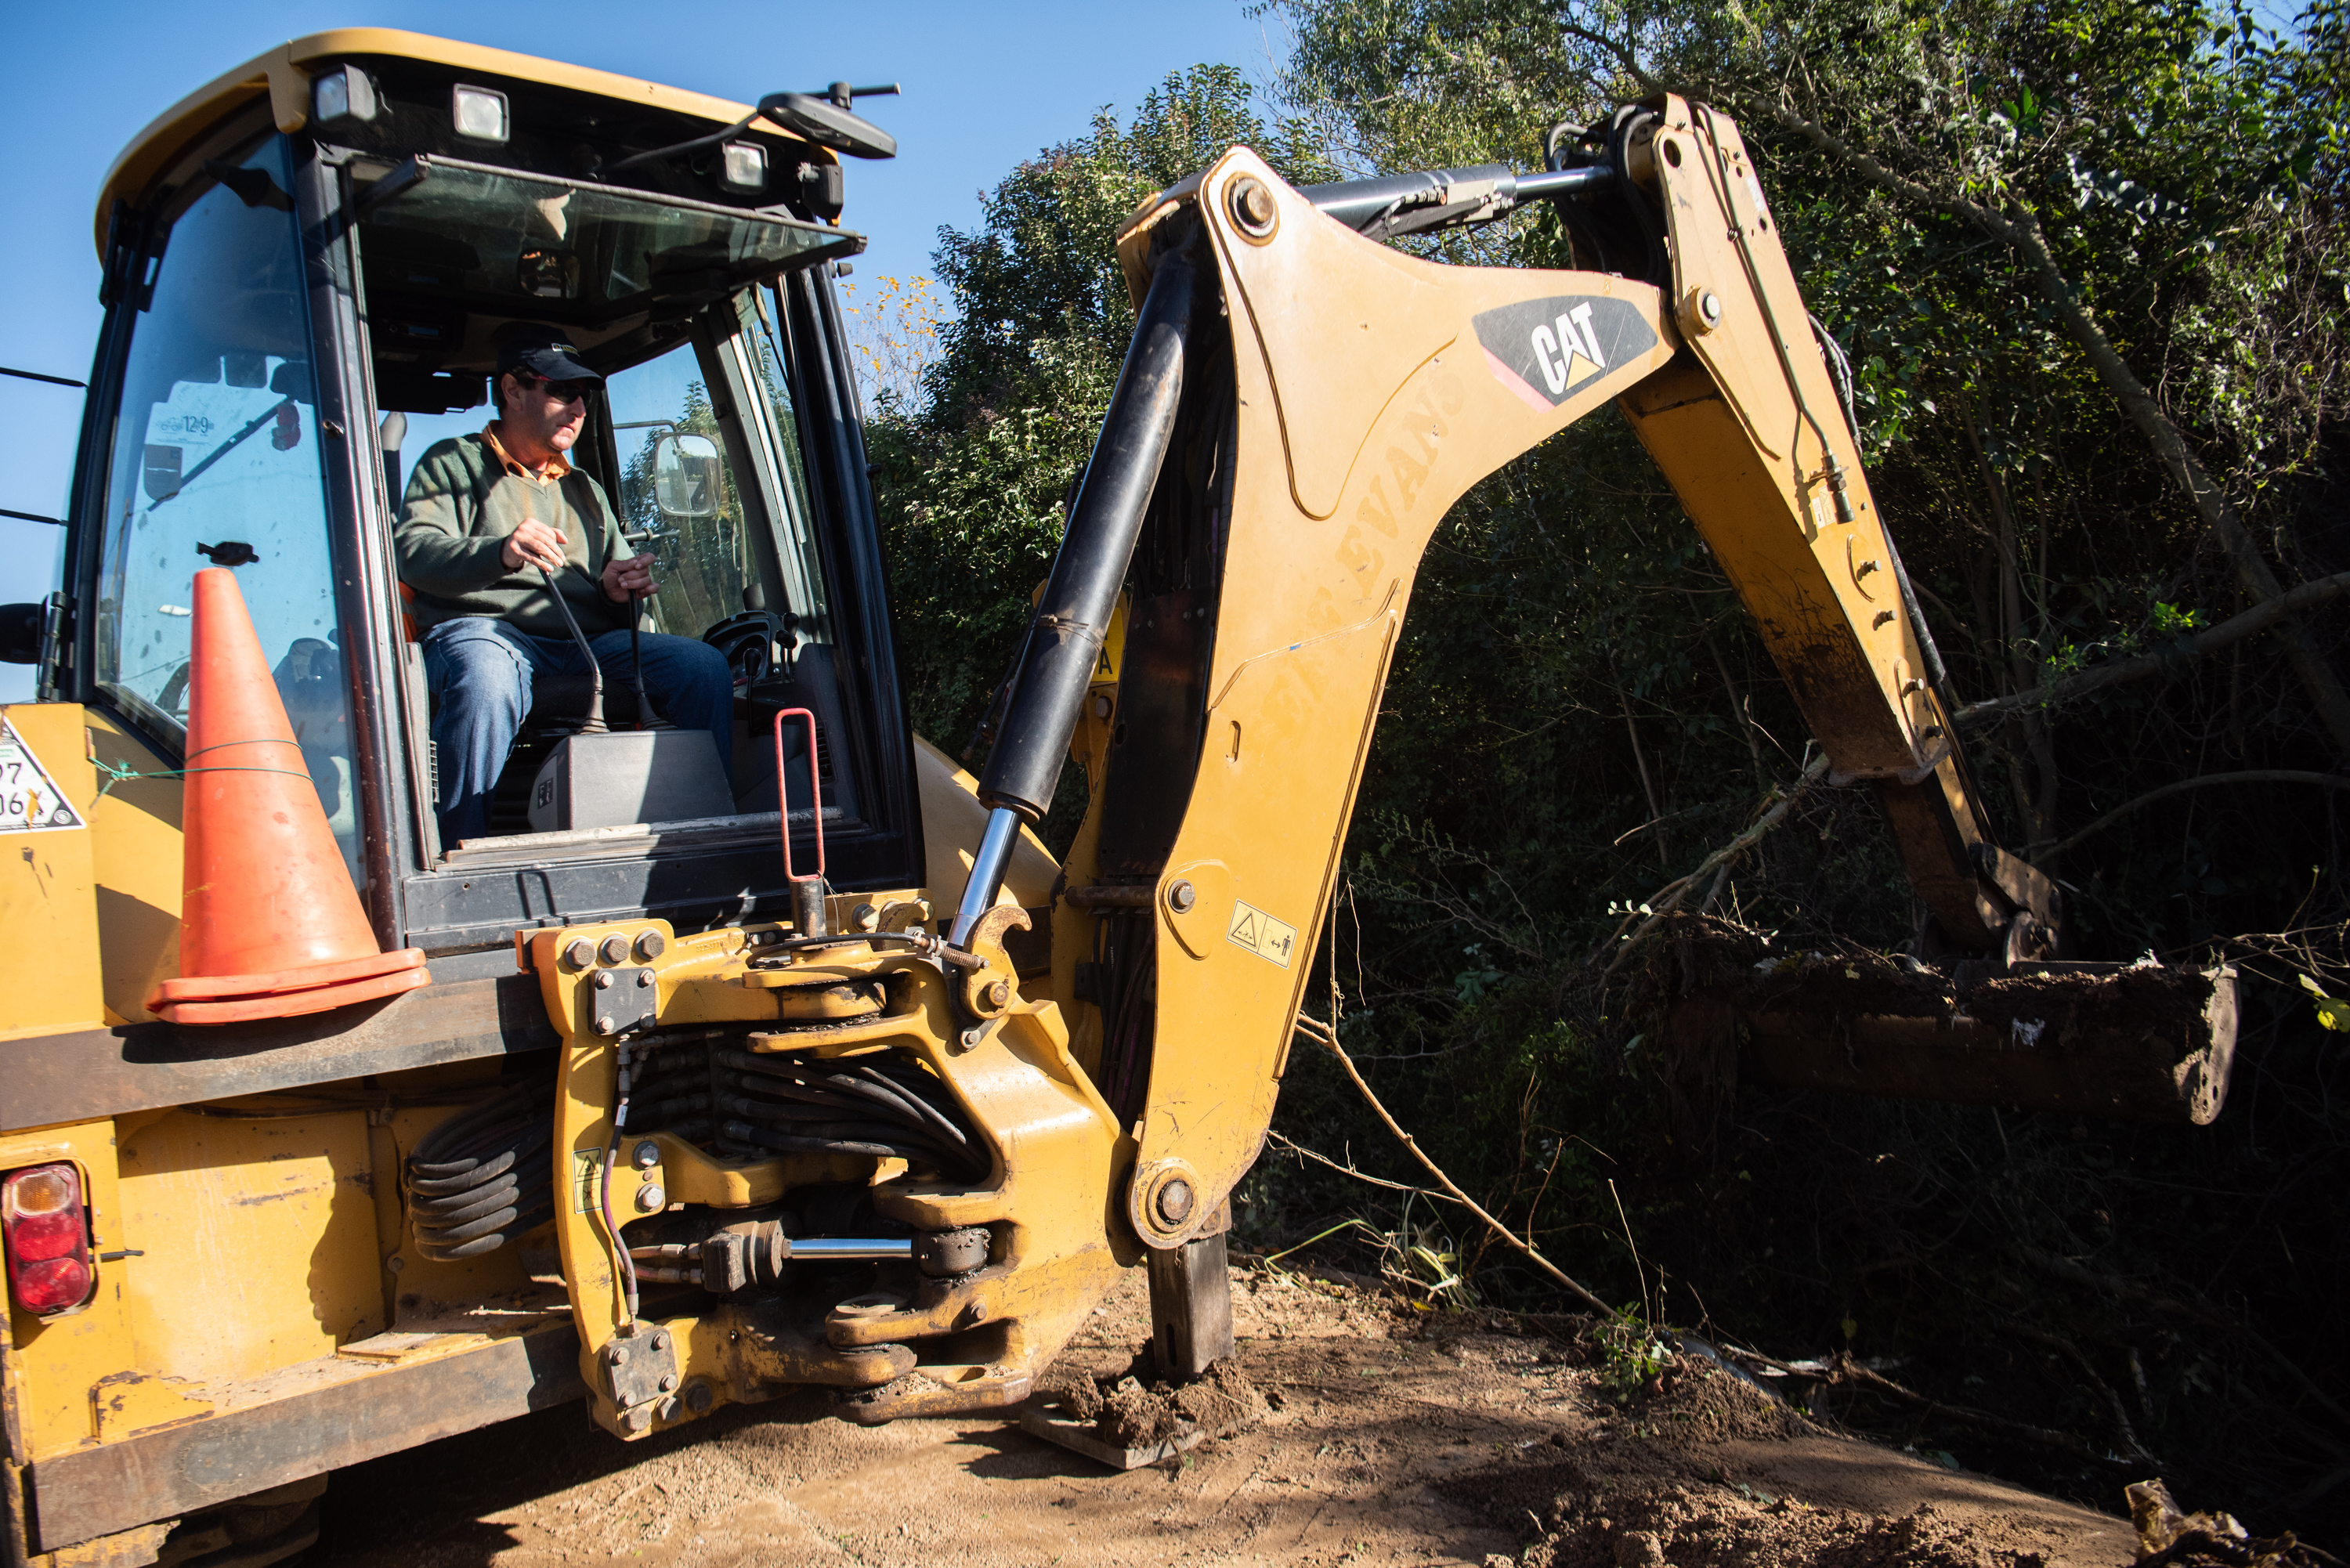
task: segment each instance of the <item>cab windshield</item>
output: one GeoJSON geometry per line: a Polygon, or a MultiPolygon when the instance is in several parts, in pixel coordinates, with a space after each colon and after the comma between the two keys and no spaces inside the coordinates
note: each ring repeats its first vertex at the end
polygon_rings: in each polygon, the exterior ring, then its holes
{"type": "Polygon", "coordinates": [[[718,300],[746,282],[858,247],[856,235],[784,216],[665,198],[656,202],[615,191],[421,154],[384,173],[359,195],[362,243],[374,272],[405,294],[426,295],[473,307],[515,309],[527,304],[536,318],[569,325],[599,325],[657,308],[673,314],[718,300]]]}

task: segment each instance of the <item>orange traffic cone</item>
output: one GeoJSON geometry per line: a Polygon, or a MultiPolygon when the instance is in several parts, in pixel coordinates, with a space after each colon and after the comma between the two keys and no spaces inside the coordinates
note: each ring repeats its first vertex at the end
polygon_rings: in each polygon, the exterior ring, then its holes
{"type": "Polygon", "coordinates": [[[180,978],[162,981],[148,1010],[176,1024],[215,1024],[305,1014],[398,993],[430,983],[421,950],[381,952],[343,862],[232,571],[213,566],[194,574],[183,826],[184,868],[180,978]]]}

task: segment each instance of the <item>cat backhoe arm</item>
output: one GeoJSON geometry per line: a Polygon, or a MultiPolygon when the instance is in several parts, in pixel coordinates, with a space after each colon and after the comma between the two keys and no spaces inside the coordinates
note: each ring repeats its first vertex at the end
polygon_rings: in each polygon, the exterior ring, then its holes
{"type": "MultiPolygon", "coordinates": [[[[527,956],[567,1043],[557,1146],[570,1151],[557,1224],[598,1415],[634,1437],[785,1385],[835,1385],[844,1414],[866,1423],[1015,1404],[1123,1267],[1149,1264],[1162,1369],[1198,1372],[1231,1345],[1222,1247],[1231,1192],[1262,1148],[1415,571],[1439,520],[1475,482],[1611,400],[1630,419],[1742,596],[1839,779],[1875,783],[1920,895],[1950,944],[1986,954],[2000,976],[2057,940],[2059,909],[2044,877],[1994,846],[1952,741],[1950,699],[1768,212],[1730,123],[1669,97],[1635,108],[1541,175],[1486,168],[1298,191],[1243,148],[1144,206],[1118,242],[1139,326],[1027,639],[1000,701],[960,905],[938,932],[926,902],[690,937],[598,927],[531,935],[527,956]],[[1482,269],[1436,265],[1378,243],[1382,236],[1492,216],[1527,200],[1556,200],[1602,271],[1482,269]],[[1050,898],[1051,981],[1009,949],[1044,911],[1001,896],[1008,867],[1051,803],[1074,739],[1095,787],[1050,898]],[[857,1154],[749,1122],[725,1128],[775,1158],[723,1159],[661,1129],[663,1108],[703,1093],[723,1112],[775,1093],[808,1100],[795,1116],[859,1116],[857,1154]],[[857,1260],[891,1283],[836,1302],[816,1259],[857,1260]],[[651,1290],[687,1281],[717,1298],[706,1311],[655,1310],[651,1290]]],[[[2056,1029],[1955,1017],[1926,1020],[1881,1052],[1861,1016],[1805,1034],[1800,1009],[1776,1008],[1766,1075],[1821,1086],[2208,1121],[2225,1085],[2232,992],[2202,976],[2172,996],[2201,1026],[2099,1033],[2087,1008],[2056,1029]]]]}
{"type": "MultiPolygon", "coordinates": [[[[1734,126],[1712,112],[1668,97],[1618,119],[1592,163],[1523,178],[1489,168],[1300,192],[1243,148],[1150,203],[1122,234],[1119,254],[1142,317],[1120,399],[1149,372],[1155,401],[1114,406],[1023,665],[1004,733],[980,793],[1007,820],[1042,811],[1052,773],[1023,758],[1058,760],[1076,704],[1053,663],[1091,672],[1118,577],[1130,565],[1131,603],[1104,779],[1070,859],[1056,944],[1060,994],[1096,997],[1076,1042],[1139,1146],[1125,1212],[1146,1243],[1168,1248],[1216,1225],[1216,1205],[1257,1154],[1391,659],[1423,549],[1451,504],[1484,475],[1611,401],[1629,418],[1749,608],[1840,782],[1875,782],[1919,894],[1952,945],[1979,951],[2052,946],[2060,913],[2048,880],[1993,845],[1954,744],[1947,697],[1833,380],[1734,126]],[[1585,204],[1575,226],[1661,242],[1618,251],[1670,257],[1669,276],[1450,266],[1398,252],[1371,236],[1478,219],[1539,198],[1585,204]],[[1087,504],[1128,472],[1126,512],[1087,504]],[[1070,562],[1097,547],[1107,563],[1083,582],[1070,562]]],[[[992,899],[983,856],[972,908],[992,899]]]]}

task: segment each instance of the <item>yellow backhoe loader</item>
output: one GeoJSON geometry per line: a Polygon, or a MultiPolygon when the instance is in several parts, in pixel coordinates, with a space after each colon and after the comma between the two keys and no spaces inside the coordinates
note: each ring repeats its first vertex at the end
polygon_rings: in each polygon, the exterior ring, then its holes
{"type": "MultiPolygon", "coordinates": [[[[37,664],[41,700],[0,712],[0,936],[20,978],[0,1046],[0,1218],[8,1262],[4,1509],[12,1563],[265,1564],[303,1549],[328,1471],[555,1403],[579,1402],[623,1440],[816,1384],[858,1423],[1012,1407],[1122,1270],[1147,1264],[1162,1360],[1196,1372],[1231,1343],[1223,1265],[1229,1194],[1262,1147],[1416,565],[1446,509],[1481,477],[1609,402],[1629,419],[1751,611],[1838,780],[1871,782],[1955,975],[2068,974],[2057,889],[1995,841],[1954,741],[1950,687],[1862,469],[1831,348],[1814,336],[1737,127],[1704,106],[1662,96],[1556,140],[1541,171],[1480,167],[1298,190],[1243,148],[1142,206],[1118,241],[1138,330],[975,780],[909,731],[836,275],[863,242],[842,226],[842,159],[894,153],[847,84],[747,104],[398,31],[344,30],[292,42],[212,82],[142,130],[109,173],[96,223],[106,307],[71,496],[63,591],[0,615],[8,656],[37,664]],[[681,820],[609,820],[534,786],[582,725],[588,692],[539,688],[482,837],[439,839],[428,688],[390,539],[409,464],[435,440],[482,427],[500,335],[519,323],[558,326],[604,378],[577,450],[661,571],[663,625],[719,648],[734,673],[733,809],[681,820]],[[213,1023],[181,960],[262,915],[182,882],[198,784],[232,764],[190,755],[191,607],[220,600],[232,570],[290,731],[335,853],[403,991],[310,1009],[245,996],[213,1023]],[[1588,271],[1443,266],[1381,242],[1553,202],[1588,271]],[[1094,787],[1072,851],[1057,866],[1032,832],[1072,756],[1094,787]]],[[[1813,1052],[1780,1034],[1779,1075],[1835,1087],[2207,1122],[2223,1096],[2234,1033],[2228,976],[2166,974],[2161,1008],[1985,1033],[1964,1008],[1813,1052]]]]}

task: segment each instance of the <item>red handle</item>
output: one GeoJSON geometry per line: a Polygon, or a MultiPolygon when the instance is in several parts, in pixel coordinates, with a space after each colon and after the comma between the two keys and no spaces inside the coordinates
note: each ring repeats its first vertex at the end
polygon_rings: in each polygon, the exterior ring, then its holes
{"type": "Polygon", "coordinates": [[[820,777],[817,763],[817,720],[811,711],[802,708],[782,710],[776,714],[775,732],[780,827],[786,879],[793,882],[821,881],[826,870],[820,777]],[[816,853],[816,871],[812,877],[800,877],[793,868],[788,815],[788,792],[785,779],[784,721],[795,717],[806,720],[808,735],[807,751],[816,853]]]}

